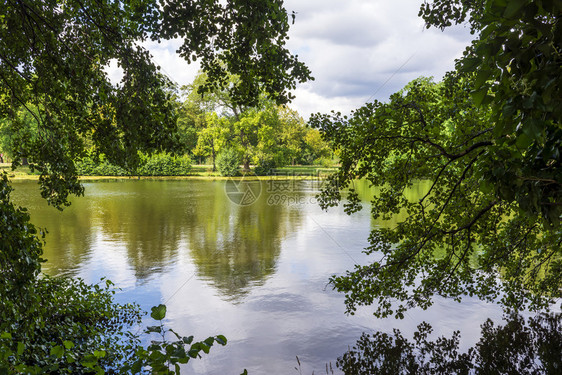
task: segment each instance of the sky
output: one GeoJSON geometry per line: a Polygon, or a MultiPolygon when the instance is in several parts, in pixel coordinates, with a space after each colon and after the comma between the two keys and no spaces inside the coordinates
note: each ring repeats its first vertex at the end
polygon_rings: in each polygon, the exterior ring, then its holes
{"type": "MultiPolygon", "coordinates": [[[[347,113],[374,99],[383,101],[410,81],[421,76],[431,76],[439,81],[447,71],[454,69],[454,60],[460,56],[472,39],[467,27],[458,26],[442,31],[434,28],[426,29],[423,20],[417,16],[422,0],[285,0],[285,7],[289,13],[296,12],[296,19],[290,30],[287,46],[292,53],[297,55],[311,70],[316,80],[299,85],[293,93],[296,97],[289,106],[307,120],[311,113],[328,113],[333,110],[347,113]]],[[[168,41],[160,43],[148,42],[144,44],[151,52],[154,60],[173,81],[181,85],[190,84],[200,68],[197,64],[189,65],[175,53],[180,41],[168,41]]],[[[109,75],[118,75],[113,67],[109,75]]]]}

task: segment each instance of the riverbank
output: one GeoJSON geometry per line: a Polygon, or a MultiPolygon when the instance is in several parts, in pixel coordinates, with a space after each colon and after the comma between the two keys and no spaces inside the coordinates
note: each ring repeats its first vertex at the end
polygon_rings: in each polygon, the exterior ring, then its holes
{"type": "MultiPolygon", "coordinates": [[[[270,179],[280,180],[287,179],[323,179],[338,169],[336,168],[328,168],[320,166],[306,165],[308,166],[291,166],[274,169],[271,175],[258,176],[249,174],[244,176],[228,177],[221,176],[218,171],[212,172],[212,165],[192,165],[190,174],[183,176],[80,176],[78,179],[88,181],[88,180],[131,179],[157,179],[176,180],[187,179],[216,180],[239,179],[249,180],[270,179]]],[[[21,166],[14,170],[11,169],[11,164],[3,162],[0,166],[0,172],[5,171],[8,173],[10,179],[15,180],[38,180],[39,174],[31,172],[29,167],[25,166],[21,166]]]]}

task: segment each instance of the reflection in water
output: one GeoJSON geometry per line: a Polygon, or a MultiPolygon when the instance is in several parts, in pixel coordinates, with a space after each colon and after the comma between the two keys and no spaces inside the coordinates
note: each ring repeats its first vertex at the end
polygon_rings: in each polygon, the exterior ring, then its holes
{"type": "Polygon", "coordinates": [[[527,374],[562,374],[562,314],[541,314],[528,319],[528,325],[520,315],[512,315],[503,326],[495,326],[491,320],[487,320],[482,326],[480,341],[464,353],[459,353],[459,331],[455,332],[451,338],[442,337],[435,341],[427,340],[432,330],[431,326],[425,322],[419,325],[412,342],[403,337],[398,329],[391,335],[378,331],[371,336],[364,333],[352,349],[338,359],[337,366],[347,375],[374,374],[527,374]]]}
{"type": "MultiPolygon", "coordinates": [[[[43,271],[52,274],[76,275],[77,265],[85,262],[96,246],[109,246],[125,248],[127,262],[138,282],[142,282],[156,273],[164,272],[165,267],[176,262],[178,255],[186,247],[196,266],[198,275],[212,283],[226,299],[234,300],[245,294],[251,285],[262,285],[265,278],[274,271],[282,240],[300,220],[299,210],[292,210],[286,205],[270,205],[265,187],[259,199],[250,206],[240,206],[230,201],[224,191],[225,185],[223,181],[143,181],[118,181],[86,184],[86,197],[74,199],[72,206],[62,214],[54,209],[41,209],[41,201],[33,200],[36,184],[26,183],[17,184],[17,199],[20,204],[30,206],[34,223],[49,230],[44,254],[49,261],[43,271]]],[[[294,191],[288,193],[294,196],[302,193],[294,191]]]]}
{"type": "MultiPolygon", "coordinates": [[[[294,372],[296,354],[301,359],[303,373],[324,373],[325,364],[340,356],[365,331],[399,329],[412,333],[421,319],[434,323],[436,334],[448,334],[462,327],[464,339],[471,343],[477,342],[478,325],[488,317],[501,318],[501,310],[496,306],[469,298],[462,304],[439,299],[430,310],[416,312],[402,321],[373,319],[370,307],[359,309],[354,316],[346,316],[343,296],[326,285],[330,276],[343,273],[357,264],[366,264],[370,258],[361,252],[368,245],[367,238],[372,227],[384,224],[372,221],[368,208],[350,217],[339,207],[323,213],[314,202],[318,184],[311,182],[263,183],[258,201],[248,206],[235,205],[225,194],[225,181],[169,180],[119,180],[85,183],[86,196],[74,199],[73,204],[62,213],[46,205],[34,182],[15,182],[14,200],[28,209],[35,224],[50,231],[46,238],[44,273],[78,276],[93,284],[104,275],[124,289],[115,296],[120,303],[135,301],[146,310],[162,302],[169,306],[166,325],[181,333],[199,338],[223,333],[229,340],[229,344],[201,360],[188,364],[187,372],[202,374],[236,374],[247,368],[251,374],[294,372]]],[[[357,191],[370,199],[372,192],[366,182],[356,182],[357,191]]],[[[422,184],[413,188],[411,199],[416,199],[425,189],[422,184]]]]}
{"type": "MultiPolygon", "coordinates": [[[[191,255],[200,277],[211,280],[215,286],[226,299],[235,300],[246,294],[250,287],[263,284],[266,277],[274,271],[276,260],[280,252],[280,244],[291,228],[297,226],[301,216],[289,212],[288,206],[272,205],[267,204],[267,194],[262,194],[258,200],[249,205],[234,205],[222,191],[214,193],[214,199],[200,199],[198,209],[194,212],[193,222],[198,223],[188,227],[187,236],[191,255]]],[[[223,185],[216,185],[222,190],[223,185]]],[[[251,184],[261,184],[257,181],[251,184]]]]}

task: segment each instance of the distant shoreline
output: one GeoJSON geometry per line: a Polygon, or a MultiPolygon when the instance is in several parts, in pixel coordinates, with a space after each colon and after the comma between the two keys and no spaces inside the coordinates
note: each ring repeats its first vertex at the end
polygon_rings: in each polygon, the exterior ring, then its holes
{"type": "MultiPolygon", "coordinates": [[[[285,167],[276,169],[274,174],[258,176],[252,174],[230,177],[221,176],[216,172],[205,171],[207,166],[193,165],[194,173],[190,175],[180,176],[79,176],[79,181],[112,180],[227,180],[231,179],[238,180],[299,180],[324,179],[333,172],[338,168],[325,168],[318,166],[305,166],[285,167]]],[[[11,170],[11,164],[4,163],[0,165],[0,171],[7,172],[9,179],[13,181],[30,180],[39,180],[39,175],[30,173],[28,167],[20,167],[15,170],[11,170]]]]}

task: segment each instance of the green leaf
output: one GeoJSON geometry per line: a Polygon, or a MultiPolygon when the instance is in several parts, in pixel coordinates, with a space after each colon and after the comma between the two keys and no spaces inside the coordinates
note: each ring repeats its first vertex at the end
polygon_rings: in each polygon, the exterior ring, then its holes
{"type": "Polygon", "coordinates": [[[223,345],[223,346],[227,344],[227,340],[225,336],[221,335],[217,335],[216,337],[216,341],[221,345],[223,345]]]}
{"type": "Polygon", "coordinates": [[[188,337],[183,337],[182,339],[183,343],[189,345],[193,342],[194,336],[190,336],[188,337]]]}
{"type": "Polygon", "coordinates": [[[22,355],[25,349],[25,345],[21,342],[18,342],[17,345],[17,355],[22,355]]]}
{"type": "Polygon", "coordinates": [[[158,321],[159,321],[165,318],[166,314],[166,306],[162,304],[160,304],[160,305],[152,307],[150,316],[154,319],[158,321]]]}
{"type": "Polygon", "coordinates": [[[474,82],[474,87],[476,90],[480,88],[489,78],[491,76],[491,72],[488,70],[480,70],[477,74],[477,75],[474,82]]]}
{"type": "Polygon", "coordinates": [[[460,71],[465,72],[473,72],[476,68],[476,67],[480,65],[482,61],[482,59],[478,58],[466,58],[461,60],[462,63],[460,71]]]}
{"type": "Polygon", "coordinates": [[[471,94],[475,105],[477,106],[481,105],[487,95],[488,89],[489,88],[485,87],[481,89],[473,92],[471,94]]]}
{"type": "Polygon", "coordinates": [[[65,340],[64,339],[63,344],[66,349],[72,349],[74,347],[74,343],[71,341],[65,340]]]}
{"type": "Polygon", "coordinates": [[[50,348],[50,355],[55,356],[58,358],[61,358],[64,353],[64,348],[61,346],[57,346],[59,345],[50,348]]]}
{"type": "Polygon", "coordinates": [[[148,326],[145,332],[148,333],[161,333],[162,331],[162,327],[160,326],[148,326]]]}
{"type": "Polygon", "coordinates": [[[506,18],[513,18],[519,14],[520,10],[529,2],[526,0],[511,0],[507,2],[507,5],[504,11],[503,16],[506,18]]]}

